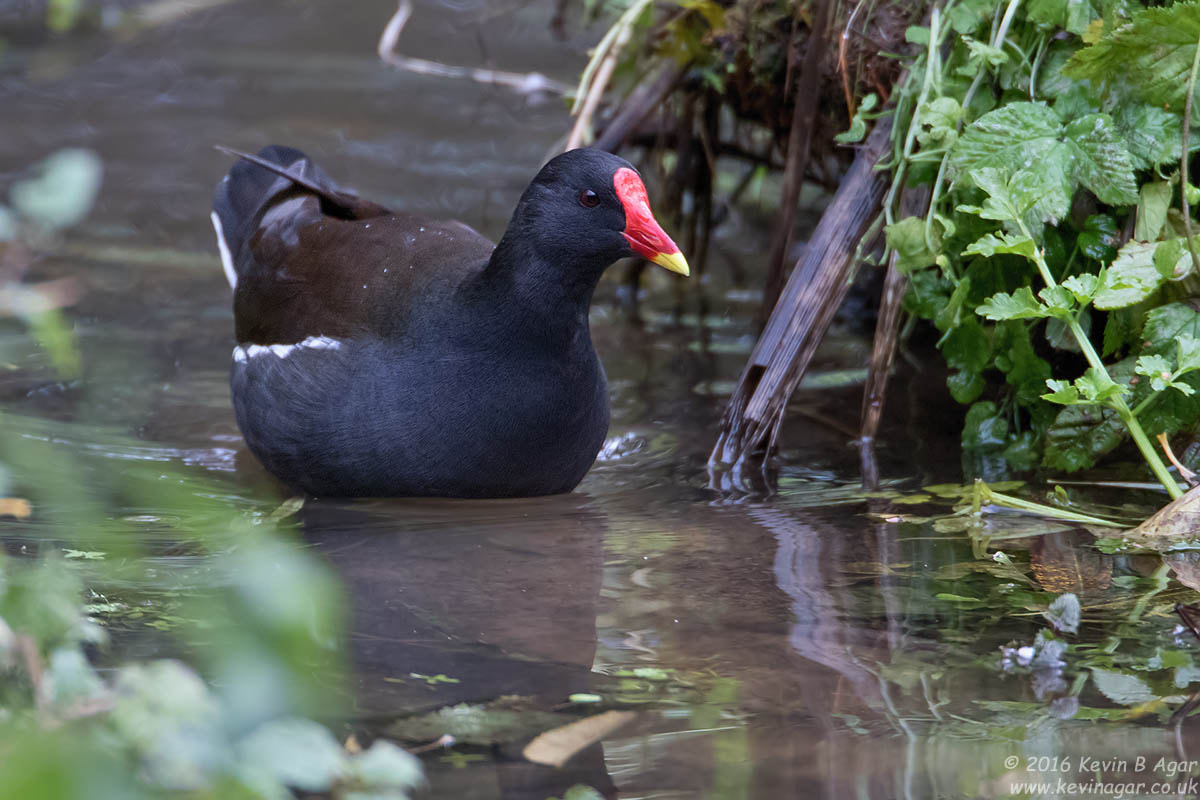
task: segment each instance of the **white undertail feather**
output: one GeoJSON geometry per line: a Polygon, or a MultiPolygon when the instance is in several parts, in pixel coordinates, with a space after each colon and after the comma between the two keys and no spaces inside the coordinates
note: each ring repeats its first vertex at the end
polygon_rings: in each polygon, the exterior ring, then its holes
{"type": "Polygon", "coordinates": [[[216,234],[219,252],[221,258],[222,264],[227,280],[232,288],[236,288],[237,282],[237,276],[234,268],[232,256],[224,236],[223,227],[217,212],[213,211],[211,214],[211,218],[216,234]]]}
{"type": "Polygon", "coordinates": [[[246,363],[249,359],[269,354],[281,359],[286,359],[296,348],[320,349],[328,349],[335,350],[340,348],[341,342],[335,339],[324,336],[311,336],[298,343],[288,344],[259,345],[255,344],[236,347],[233,351],[233,360],[238,363],[246,363]]]}

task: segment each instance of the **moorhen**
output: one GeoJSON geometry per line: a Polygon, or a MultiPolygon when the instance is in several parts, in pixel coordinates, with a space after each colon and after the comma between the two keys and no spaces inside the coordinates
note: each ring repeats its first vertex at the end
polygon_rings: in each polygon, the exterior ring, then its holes
{"type": "Polygon", "coordinates": [[[250,449],[270,472],[290,486],[316,495],[493,497],[545,495],[570,491],[582,480],[605,440],[609,417],[606,377],[589,337],[589,301],[603,271],[617,259],[638,255],[686,277],[689,265],[651,214],[643,181],[628,161],[596,149],[570,150],[547,163],[523,193],[500,243],[495,245],[467,225],[388,210],[334,184],[303,152],[273,145],[254,155],[229,151],[240,158],[216,189],[212,217],[224,270],[233,289],[237,346],[232,353],[231,390],[237,421],[250,449]]]}

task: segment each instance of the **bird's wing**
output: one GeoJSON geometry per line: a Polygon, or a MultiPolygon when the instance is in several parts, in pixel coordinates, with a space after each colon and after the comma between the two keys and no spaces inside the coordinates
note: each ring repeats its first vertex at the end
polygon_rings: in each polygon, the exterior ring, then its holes
{"type": "Polygon", "coordinates": [[[437,221],[389,210],[337,186],[303,154],[290,148],[268,147],[255,156],[231,151],[241,159],[217,188],[213,216],[226,271],[233,285],[237,341],[246,344],[287,344],[315,336],[344,337],[358,334],[385,338],[403,335],[406,325],[432,305],[449,302],[446,295],[485,266],[494,244],[470,227],[455,221],[437,221]]]}

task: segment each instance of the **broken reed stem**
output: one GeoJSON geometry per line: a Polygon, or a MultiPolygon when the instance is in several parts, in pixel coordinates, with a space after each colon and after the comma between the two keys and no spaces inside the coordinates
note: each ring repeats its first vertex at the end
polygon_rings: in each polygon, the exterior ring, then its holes
{"type": "Polygon", "coordinates": [[[825,53],[834,2],[830,0],[821,0],[815,15],[794,97],[794,110],[789,134],[787,158],[781,193],[780,212],[768,261],[768,271],[760,313],[760,319],[767,320],[778,299],[783,285],[784,265],[795,219],[795,212],[809,159],[813,132],[819,107],[820,64],[825,53]]]}
{"type": "Polygon", "coordinates": [[[744,369],[724,415],[720,435],[708,462],[713,475],[733,466],[735,482],[745,460],[778,435],[787,402],[805,372],[817,346],[847,292],[857,244],[875,216],[886,189],[885,176],[875,168],[888,155],[893,119],[890,115],[879,119],[815,229],[744,369]]]}
{"type": "Polygon", "coordinates": [[[521,73],[463,67],[404,56],[396,52],[400,36],[413,11],[411,0],[400,0],[397,10],[389,20],[382,33],[377,48],[377,52],[382,61],[400,70],[439,77],[466,78],[481,83],[507,87],[523,94],[546,92],[559,95],[569,94],[572,90],[571,86],[553,80],[537,72],[521,73]]]}
{"type": "MultiPolygon", "coordinates": [[[[907,278],[897,267],[898,255],[894,250],[888,258],[887,273],[881,299],[880,311],[876,326],[871,360],[864,389],[859,436],[863,447],[871,446],[880,424],[887,391],[887,386],[897,347],[902,315],[902,303],[908,285],[907,278]]],[[[900,213],[902,217],[926,215],[931,196],[928,186],[903,190],[900,199],[900,213]]]]}

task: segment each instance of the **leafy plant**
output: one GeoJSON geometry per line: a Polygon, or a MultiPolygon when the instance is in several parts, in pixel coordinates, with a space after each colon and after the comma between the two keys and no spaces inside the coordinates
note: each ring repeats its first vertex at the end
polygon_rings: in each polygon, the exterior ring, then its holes
{"type": "Polygon", "coordinates": [[[910,29],[909,40],[927,44],[900,91],[896,109],[894,183],[887,202],[887,245],[911,279],[907,310],[934,323],[950,374],[947,387],[957,401],[971,406],[962,439],[971,471],[986,473],[1042,465],[1070,472],[1087,467],[1130,438],[1154,473],[1173,498],[1181,493],[1149,438],[1193,428],[1200,419],[1196,390],[1200,383],[1200,315],[1180,300],[1200,284],[1188,203],[1196,202],[1180,154],[1196,145],[1186,140],[1200,54],[1200,2],[1192,0],[1161,8],[1103,2],[959,0],[933,10],[930,27],[910,29]],[[928,185],[932,197],[925,216],[895,219],[901,189],[928,185]]]}
{"type": "MultiPolygon", "coordinates": [[[[25,534],[38,556],[0,557],[0,761],[5,765],[0,798],[62,800],[90,797],[288,798],[294,790],[344,797],[407,798],[423,775],[417,758],[384,740],[359,753],[343,747],[324,726],[303,716],[329,713],[340,668],[337,653],[342,605],[341,590],[328,570],[288,536],[285,512],[231,508],[225,493],[156,463],[152,469],[129,463],[114,471],[103,454],[87,454],[61,446],[68,423],[0,417],[0,511],[9,534],[25,534]],[[172,610],[183,623],[170,645],[186,653],[194,667],[172,658],[108,665],[106,617],[123,606],[109,599],[109,585],[150,584],[156,570],[143,529],[111,511],[114,504],[156,508],[173,523],[172,541],[203,562],[214,585],[180,599],[172,610]]],[[[50,284],[26,284],[21,280],[36,250],[51,246],[62,231],[84,219],[94,199],[101,175],[99,158],[87,151],[69,150],[56,153],[10,190],[11,211],[0,205],[0,314],[22,319],[50,353],[59,376],[77,375],[81,367],[73,338],[57,309],[70,298],[50,284]]],[[[109,442],[119,452],[133,443],[109,442]]]]}

